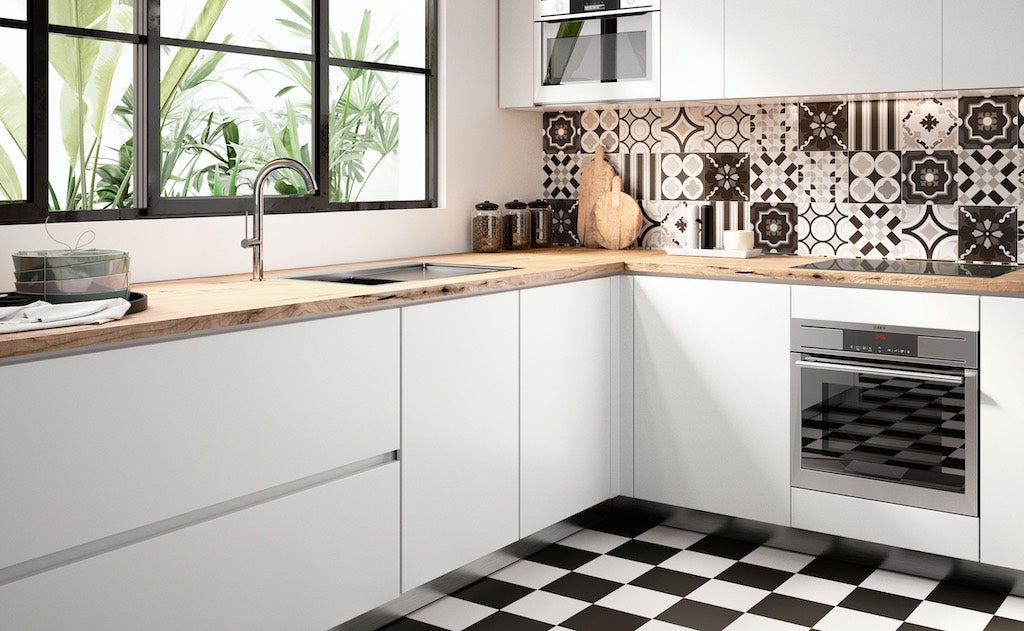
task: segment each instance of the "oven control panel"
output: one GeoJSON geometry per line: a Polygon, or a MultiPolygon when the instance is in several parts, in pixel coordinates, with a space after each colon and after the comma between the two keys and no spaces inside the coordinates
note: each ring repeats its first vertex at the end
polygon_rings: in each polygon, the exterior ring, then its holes
{"type": "Polygon", "coordinates": [[[660,8],[658,0],[537,0],[535,16],[538,19],[549,18],[561,16],[573,16],[577,17],[584,16],[589,13],[624,12],[635,9],[647,9],[656,10],[660,8]]]}
{"type": "Polygon", "coordinates": [[[917,357],[919,335],[879,331],[843,329],[843,350],[851,352],[910,357],[917,357]]]}

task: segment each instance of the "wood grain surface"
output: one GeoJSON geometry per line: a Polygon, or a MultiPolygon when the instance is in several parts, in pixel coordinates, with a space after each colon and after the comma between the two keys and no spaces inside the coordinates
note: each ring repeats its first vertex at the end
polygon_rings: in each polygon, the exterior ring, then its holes
{"type": "Polygon", "coordinates": [[[603,248],[619,250],[629,247],[635,243],[643,227],[643,218],[638,203],[630,196],[622,191],[622,184],[620,176],[615,176],[612,181],[611,190],[600,197],[597,202],[594,212],[597,243],[603,248]]]}
{"type": "Polygon", "coordinates": [[[601,145],[597,145],[593,161],[585,166],[581,172],[580,181],[577,220],[577,234],[582,244],[586,247],[599,247],[595,216],[595,209],[599,199],[606,193],[611,190],[612,181],[616,174],[614,169],[605,158],[605,148],[601,145]]]}

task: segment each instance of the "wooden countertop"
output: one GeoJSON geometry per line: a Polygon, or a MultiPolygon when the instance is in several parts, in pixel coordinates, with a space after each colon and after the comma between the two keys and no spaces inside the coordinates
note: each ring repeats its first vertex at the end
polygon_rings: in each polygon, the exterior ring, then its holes
{"type": "Polygon", "coordinates": [[[245,274],[132,285],[134,290],[149,295],[149,309],[103,325],[89,325],[0,335],[0,359],[135,342],[143,340],[207,332],[226,328],[457,296],[612,275],[625,272],[631,273],[914,290],[1024,296],[1024,269],[993,279],[987,279],[791,269],[798,265],[823,259],[817,257],[765,256],[748,260],[673,256],[657,251],[636,250],[614,251],[572,248],[541,250],[487,254],[470,253],[416,258],[407,260],[503,266],[517,269],[442,280],[409,282],[393,285],[363,286],[281,279],[276,276],[341,267],[362,268],[387,262],[363,263],[269,273],[264,283],[252,283],[245,274]]]}

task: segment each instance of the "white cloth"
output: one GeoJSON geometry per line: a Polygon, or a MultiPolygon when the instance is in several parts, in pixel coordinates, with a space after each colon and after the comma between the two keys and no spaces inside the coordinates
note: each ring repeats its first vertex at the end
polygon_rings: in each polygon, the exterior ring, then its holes
{"type": "Polygon", "coordinates": [[[51,304],[43,301],[39,301],[20,307],[0,307],[0,334],[4,333],[37,330],[85,324],[101,324],[119,319],[125,315],[131,304],[123,298],[110,299],[60,304],[51,304]]]}

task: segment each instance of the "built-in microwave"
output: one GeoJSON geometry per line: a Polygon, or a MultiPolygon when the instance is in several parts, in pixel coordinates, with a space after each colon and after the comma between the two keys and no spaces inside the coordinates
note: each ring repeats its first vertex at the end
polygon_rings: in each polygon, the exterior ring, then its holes
{"type": "Polygon", "coordinates": [[[660,48],[660,0],[535,0],[534,49],[535,103],[539,105],[615,101],[658,100],[661,91],[660,48]]]}

